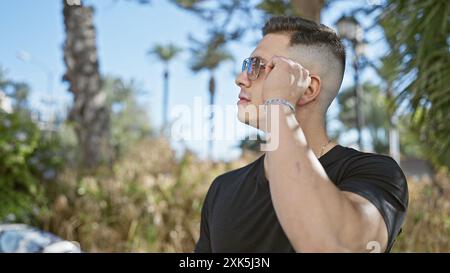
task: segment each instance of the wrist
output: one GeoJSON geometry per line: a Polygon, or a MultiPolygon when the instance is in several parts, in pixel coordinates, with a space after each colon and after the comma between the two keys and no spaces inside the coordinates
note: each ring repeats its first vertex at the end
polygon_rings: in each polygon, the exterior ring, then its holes
{"type": "Polygon", "coordinates": [[[281,121],[287,118],[295,120],[295,108],[293,111],[293,107],[290,102],[286,102],[281,99],[271,99],[265,101],[264,106],[264,114],[262,118],[261,116],[260,123],[260,127],[258,128],[265,132],[271,132],[275,128],[279,128],[280,121],[281,121]]]}
{"type": "Polygon", "coordinates": [[[264,102],[265,107],[268,107],[272,105],[277,105],[282,106],[282,107],[285,111],[285,113],[287,108],[291,113],[295,113],[296,111],[294,104],[293,104],[287,100],[282,98],[268,98],[270,99],[265,99],[264,102]]]}

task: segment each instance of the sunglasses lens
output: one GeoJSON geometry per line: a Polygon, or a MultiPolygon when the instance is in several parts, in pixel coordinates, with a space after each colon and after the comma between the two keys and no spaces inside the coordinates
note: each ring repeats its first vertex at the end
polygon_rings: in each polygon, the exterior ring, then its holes
{"type": "Polygon", "coordinates": [[[259,58],[253,57],[255,58],[250,58],[250,63],[247,70],[248,76],[250,80],[256,80],[259,74],[260,66],[260,62],[259,58]]]}
{"type": "Polygon", "coordinates": [[[253,58],[248,58],[243,60],[241,71],[242,69],[242,72],[246,71],[247,75],[250,80],[256,80],[259,74],[260,70],[260,59],[256,57],[251,57],[253,58]]]}
{"type": "Polygon", "coordinates": [[[241,72],[245,72],[243,71],[247,70],[248,64],[249,59],[244,59],[243,63],[242,64],[241,72]]]}

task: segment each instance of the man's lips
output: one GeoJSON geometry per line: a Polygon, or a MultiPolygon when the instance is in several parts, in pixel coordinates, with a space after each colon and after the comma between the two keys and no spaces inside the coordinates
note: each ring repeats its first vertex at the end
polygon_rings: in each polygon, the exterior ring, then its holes
{"type": "Polygon", "coordinates": [[[250,100],[249,96],[248,96],[245,94],[241,92],[239,95],[239,99],[238,104],[245,104],[250,102],[250,100]]]}
{"type": "Polygon", "coordinates": [[[240,99],[237,103],[239,105],[244,105],[249,103],[249,101],[244,99],[240,99]]]}

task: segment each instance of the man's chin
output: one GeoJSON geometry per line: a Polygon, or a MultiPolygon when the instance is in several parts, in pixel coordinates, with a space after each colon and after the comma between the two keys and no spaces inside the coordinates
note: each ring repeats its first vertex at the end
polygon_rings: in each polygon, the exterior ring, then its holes
{"type": "Polygon", "coordinates": [[[238,115],[237,116],[239,121],[245,124],[255,128],[258,129],[259,127],[258,120],[257,116],[256,118],[250,118],[248,114],[249,113],[238,111],[238,115]]]}

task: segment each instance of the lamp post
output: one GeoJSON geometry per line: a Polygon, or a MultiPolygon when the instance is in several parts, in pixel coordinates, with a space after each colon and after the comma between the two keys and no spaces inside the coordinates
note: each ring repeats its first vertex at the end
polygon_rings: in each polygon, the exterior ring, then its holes
{"type": "Polygon", "coordinates": [[[22,61],[30,63],[38,67],[46,74],[47,80],[47,86],[46,88],[50,99],[42,101],[49,106],[50,110],[50,119],[48,123],[48,124],[50,128],[46,128],[51,131],[55,129],[55,119],[54,104],[55,102],[53,90],[53,86],[54,74],[51,68],[43,63],[37,60],[29,53],[25,51],[19,51],[17,54],[17,58],[21,60],[22,61]]]}
{"type": "Polygon", "coordinates": [[[352,16],[348,16],[344,15],[336,23],[339,36],[344,39],[350,42],[353,51],[354,87],[355,104],[356,126],[358,133],[358,146],[361,151],[363,147],[362,142],[362,137],[363,117],[361,111],[361,95],[360,80],[359,75],[361,67],[360,66],[360,58],[364,55],[365,45],[363,41],[363,30],[358,21],[352,16]]]}

